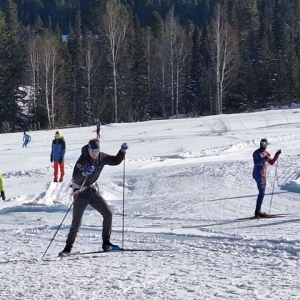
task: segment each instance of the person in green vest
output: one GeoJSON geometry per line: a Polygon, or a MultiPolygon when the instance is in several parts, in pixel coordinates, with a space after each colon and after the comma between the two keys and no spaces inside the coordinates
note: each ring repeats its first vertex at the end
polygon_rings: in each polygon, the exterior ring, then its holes
{"type": "Polygon", "coordinates": [[[4,182],[3,181],[2,173],[0,171],[0,190],[2,199],[4,200],[6,199],[5,194],[4,182]]]}

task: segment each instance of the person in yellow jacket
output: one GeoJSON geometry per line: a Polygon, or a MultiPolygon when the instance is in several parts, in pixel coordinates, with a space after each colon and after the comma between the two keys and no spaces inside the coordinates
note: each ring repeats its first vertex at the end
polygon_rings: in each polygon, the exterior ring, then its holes
{"type": "Polygon", "coordinates": [[[6,199],[5,194],[4,182],[3,181],[2,173],[0,171],[0,190],[2,199],[4,200],[6,199]]]}

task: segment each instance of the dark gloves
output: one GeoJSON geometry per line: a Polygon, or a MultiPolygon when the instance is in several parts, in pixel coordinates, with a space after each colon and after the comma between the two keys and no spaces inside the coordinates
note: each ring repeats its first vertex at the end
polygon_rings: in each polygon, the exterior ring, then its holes
{"type": "Polygon", "coordinates": [[[60,159],[59,162],[60,165],[63,161],[63,159],[60,159]]]}
{"type": "Polygon", "coordinates": [[[50,156],[50,162],[53,163],[53,158],[54,157],[50,156]]]}
{"type": "Polygon", "coordinates": [[[271,155],[269,154],[265,156],[264,157],[264,158],[267,162],[271,157],[271,155]]]}
{"type": "Polygon", "coordinates": [[[276,155],[280,155],[281,153],[281,149],[279,149],[276,153],[276,155]]]}
{"type": "Polygon", "coordinates": [[[121,148],[122,151],[125,151],[129,148],[127,143],[122,143],[121,148]]]}
{"type": "Polygon", "coordinates": [[[6,200],[5,192],[3,191],[1,191],[1,196],[3,200],[6,200]]]}

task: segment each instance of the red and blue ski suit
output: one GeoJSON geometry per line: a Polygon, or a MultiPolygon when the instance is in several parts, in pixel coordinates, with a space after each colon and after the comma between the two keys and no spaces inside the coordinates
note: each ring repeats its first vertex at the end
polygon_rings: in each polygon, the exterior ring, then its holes
{"type": "Polygon", "coordinates": [[[269,153],[266,149],[262,148],[260,148],[253,152],[253,160],[254,164],[253,173],[253,177],[257,184],[257,186],[259,193],[257,199],[256,206],[256,210],[260,211],[263,201],[265,193],[266,185],[266,176],[267,164],[268,162],[271,166],[272,165],[277,161],[279,155],[280,154],[276,153],[272,160],[269,153]]]}

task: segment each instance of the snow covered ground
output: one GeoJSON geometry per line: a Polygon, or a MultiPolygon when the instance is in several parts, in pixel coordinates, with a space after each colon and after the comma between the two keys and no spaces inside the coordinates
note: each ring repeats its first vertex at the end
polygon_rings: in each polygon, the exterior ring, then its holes
{"type": "MultiPolygon", "coordinates": [[[[171,250],[159,252],[130,252],[74,256],[62,261],[40,260],[68,209],[71,201],[69,185],[73,167],[80,154],[81,148],[90,139],[95,137],[94,127],[62,129],[67,144],[66,163],[66,179],[64,183],[53,183],[53,169],[49,159],[51,143],[56,130],[30,132],[32,140],[27,149],[22,147],[22,133],[0,134],[1,170],[5,181],[7,201],[0,201],[0,299],[125,299],[300,299],[299,276],[300,238],[299,234],[300,224],[300,159],[300,111],[295,109],[215,116],[192,119],[177,119],[125,124],[111,124],[101,127],[101,151],[115,155],[124,141],[129,144],[125,163],[115,167],[106,166],[98,182],[104,196],[110,204],[114,213],[112,241],[126,248],[171,250]],[[260,139],[265,137],[271,142],[268,149],[272,157],[278,149],[282,149],[282,154],[276,164],[268,167],[268,187],[262,210],[268,212],[289,214],[286,218],[233,221],[237,218],[253,216],[257,193],[256,185],[252,177],[252,152],[258,148],[260,139]],[[123,236],[123,182],[125,178],[125,211],[123,236]]],[[[83,224],[72,251],[92,251],[101,249],[102,217],[90,207],[84,214],[83,224]]],[[[63,249],[71,220],[71,211],[67,216],[44,258],[53,258],[63,249]]]]}

